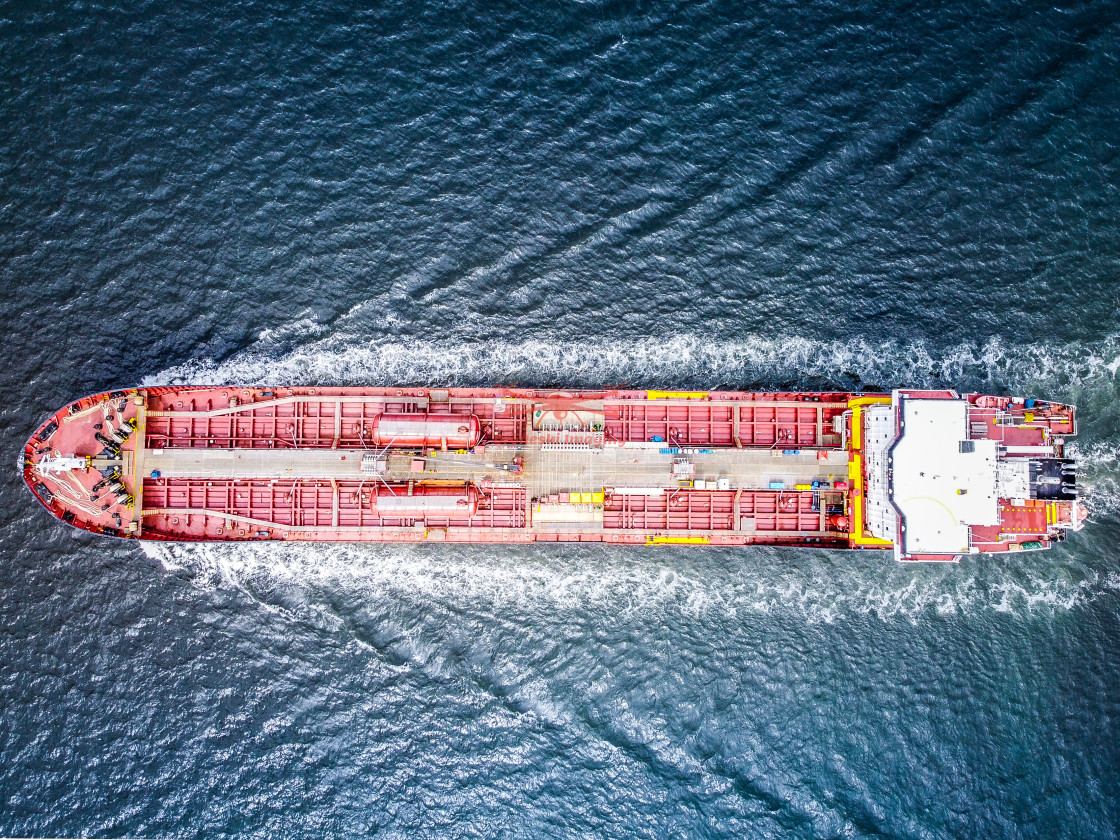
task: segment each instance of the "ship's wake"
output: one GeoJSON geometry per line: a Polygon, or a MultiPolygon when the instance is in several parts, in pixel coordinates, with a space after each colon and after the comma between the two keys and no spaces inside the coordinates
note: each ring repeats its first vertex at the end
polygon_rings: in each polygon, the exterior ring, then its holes
{"type": "Polygon", "coordinates": [[[1114,393],[1120,360],[1120,335],[1097,343],[1070,343],[1059,346],[1007,344],[997,337],[980,344],[959,344],[938,349],[925,342],[849,340],[829,341],[806,338],[752,338],[729,341],[697,334],[681,334],[635,339],[564,341],[541,338],[518,341],[398,340],[389,335],[373,338],[348,335],[343,331],[323,336],[313,321],[303,321],[290,333],[264,333],[252,347],[221,361],[189,362],[151,376],[143,384],[278,384],[304,382],[326,385],[440,384],[453,386],[519,384],[529,387],[598,387],[624,384],[634,387],[679,387],[889,389],[895,387],[952,387],[962,390],[1009,391],[1076,403],[1089,391],[1114,393]]]}
{"type": "Polygon", "coordinates": [[[190,575],[200,586],[241,590],[264,604],[331,621],[329,605],[340,591],[371,605],[401,602],[436,604],[500,616],[553,617],[564,614],[596,614],[616,620],[654,616],[720,623],[762,614],[826,624],[865,616],[915,621],[988,612],[1027,618],[1049,612],[1073,610],[1107,593],[1120,591],[1120,574],[1099,571],[1072,558],[1063,550],[999,558],[967,558],[962,565],[908,566],[871,554],[801,551],[692,549],[651,550],[602,546],[533,547],[281,544],[195,545],[143,543],[147,556],[167,569],[190,575]]]}
{"type": "Polygon", "coordinates": [[[1077,439],[1070,443],[1066,453],[1077,462],[1079,486],[1083,494],[1083,500],[1090,511],[1091,517],[1114,516],[1120,512],[1120,444],[1112,442],[1095,442],[1086,444],[1077,439]]]}

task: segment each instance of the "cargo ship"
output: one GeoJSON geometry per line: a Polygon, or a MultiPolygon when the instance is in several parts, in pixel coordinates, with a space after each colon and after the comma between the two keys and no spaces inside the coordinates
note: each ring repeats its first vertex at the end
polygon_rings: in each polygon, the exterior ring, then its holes
{"type": "Polygon", "coordinates": [[[592,390],[560,391],[513,388],[408,388],[180,386],[113,391],[79,399],[50,416],[26,442],[20,465],[30,492],[56,517],[77,528],[112,537],[172,541],[330,541],[523,543],[536,542],[795,546],[886,551],[899,561],[955,561],[967,554],[1047,549],[1084,523],[1073,461],[1064,454],[1065,439],[1077,433],[1076,407],[1044,400],[958,393],[951,390],[896,390],[890,393],[759,393],[726,391],[592,390]]]}

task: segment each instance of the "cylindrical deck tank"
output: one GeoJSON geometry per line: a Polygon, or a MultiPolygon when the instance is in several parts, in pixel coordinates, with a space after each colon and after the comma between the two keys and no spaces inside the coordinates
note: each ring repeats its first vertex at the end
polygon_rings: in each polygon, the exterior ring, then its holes
{"type": "Polygon", "coordinates": [[[433,446],[460,448],[473,448],[480,440],[480,423],[476,415],[423,413],[405,414],[381,413],[372,420],[372,435],[375,445],[382,446],[420,447],[433,446]]]}
{"type": "Polygon", "coordinates": [[[371,500],[372,514],[383,519],[420,518],[431,516],[442,518],[472,518],[477,512],[479,494],[477,488],[470,483],[448,485],[413,485],[412,495],[408,495],[408,484],[380,485],[371,500]]]}

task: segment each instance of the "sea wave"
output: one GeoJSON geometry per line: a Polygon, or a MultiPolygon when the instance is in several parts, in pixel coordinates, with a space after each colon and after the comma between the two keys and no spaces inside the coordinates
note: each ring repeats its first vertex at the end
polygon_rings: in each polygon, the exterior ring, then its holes
{"type": "Polygon", "coordinates": [[[1086,444],[1079,441],[1072,441],[1067,450],[1067,455],[1076,461],[1078,470],[1078,483],[1082,491],[1084,500],[1090,511],[1090,517],[1120,513],[1120,446],[1111,441],[1100,441],[1086,444]]]}
{"type": "Polygon", "coordinates": [[[914,621],[986,612],[1031,617],[1041,612],[1073,610],[1117,589],[1116,579],[1068,560],[1034,553],[1023,559],[968,558],[960,565],[914,567],[898,565],[888,558],[823,552],[817,557],[760,549],[750,564],[729,563],[730,555],[717,551],[648,551],[636,557],[635,550],[612,547],[559,547],[545,557],[528,547],[443,546],[435,553],[430,547],[405,545],[181,544],[143,543],[149,559],[167,569],[189,574],[202,588],[240,589],[266,604],[294,609],[305,619],[318,615],[329,623],[338,619],[326,606],[337,592],[359,594],[364,604],[390,599],[454,604],[507,616],[555,615],[568,611],[589,611],[622,619],[674,614],[696,620],[720,621],[757,615],[792,616],[810,623],[832,623],[866,616],[914,621]]]}
{"type": "Polygon", "coordinates": [[[1038,393],[1052,399],[1076,398],[1087,387],[1115,389],[1116,370],[1120,364],[1120,335],[1099,342],[1053,345],[1015,345],[993,338],[981,344],[958,344],[939,349],[923,341],[829,341],[803,337],[721,340],[695,333],[642,338],[557,342],[546,339],[476,342],[436,339],[402,342],[389,337],[362,339],[337,333],[318,338],[318,325],[304,321],[307,339],[294,348],[282,349],[270,332],[249,348],[225,360],[191,361],[148,377],[143,384],[276,384],[304,382],[327,385],[445,384],[450,385],[510,384],[582,387],[623,384],[635,387],[665,385],[717,387],[792,386],[801,383],[834,388],[950,387],[1038,393]]]}

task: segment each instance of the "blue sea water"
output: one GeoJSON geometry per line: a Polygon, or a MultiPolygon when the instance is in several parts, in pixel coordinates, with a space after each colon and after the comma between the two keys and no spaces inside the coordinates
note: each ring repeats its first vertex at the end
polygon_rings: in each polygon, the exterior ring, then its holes
{"type": "Polygon", "coordinates": [[[1120,838],[1120,7],[1114,2],[561,2],[549,3],[93,2],[0,4],[0,304],[4,317],[0,446],[13,467],[23,441],[48,412],[85,393],[143,383],[212,382],[872,389],[932,385],[1077,401],[1083,412],[1077,449],[1093,521],[1052,553],[968,558],[959,566],[900,567],[876,555],[786,550],[592,547],[142,546],[96,539],[56,524],[26,493],[14,468],[0,482],[0,834],[163,837],[1120,838]]]}

